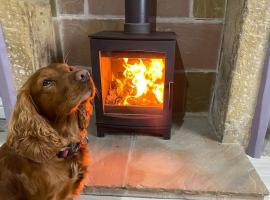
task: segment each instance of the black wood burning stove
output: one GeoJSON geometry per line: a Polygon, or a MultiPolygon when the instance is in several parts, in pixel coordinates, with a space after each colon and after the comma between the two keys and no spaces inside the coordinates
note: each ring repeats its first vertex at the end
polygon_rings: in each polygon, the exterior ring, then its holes
{"type": "Polygon", "coordinates": [[[127,132],[132,133],[152,134],[161,136],[165,139],[169,139],[171,127],[173,83],[176,41],[174,33],[168,32],[159,32],[151,31],[151,23],[149,23],[150,0],[126,0],[125,8],[126,22],[124,28],[124,32],[114,32],[110,31],[96,33],[90,36],[91,55],[92,69],[94,81],[100,94],[96,96],[95,101],[97,136],[102,137],[106,133],[123,133],[127,132]]]}

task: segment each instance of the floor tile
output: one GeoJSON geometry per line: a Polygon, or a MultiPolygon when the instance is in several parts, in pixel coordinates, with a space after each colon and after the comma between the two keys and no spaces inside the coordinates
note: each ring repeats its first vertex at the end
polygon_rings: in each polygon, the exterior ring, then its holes
{"type": "Polygon", "coordinates": [[[134,147],[131,154],[126,181],[127,188],[131,188],[164,191],[188,191],[194,194],[198,192],[205,193],[213,193],[218,191],[221,194],[231,193],[238,194],[265,194],[267,191],[256,172],[243,151],[238,145],[223,145],[205,136],[212,130],[204,126],[204,121],[197,121],[193,119],[186,119],[182,127],[176,130],[171,140],[167,141],[144,136],[137,136],[134,147]]]}
{"type": "Polygon", "coordinates": [[[107,137],[101,138],[90,137],[91,164],[89,168],[90,176],[89,180],[88,180],[86,185],[91,186],[122,187],[125,175],[129,151],[130,146],[132,137],[130,136],[116,136],[108,135],[107,137]]]}

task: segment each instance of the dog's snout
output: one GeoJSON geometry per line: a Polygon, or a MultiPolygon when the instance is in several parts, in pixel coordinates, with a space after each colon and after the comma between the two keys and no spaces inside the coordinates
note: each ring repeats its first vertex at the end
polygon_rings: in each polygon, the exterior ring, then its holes
{"type": "Polygon", "coordinates": [[[90,77],[90,73],[86,70],[81,70],[77,72],[76,71],[75,78],[77,81],[85,82],[88,81],[90,77]]]}

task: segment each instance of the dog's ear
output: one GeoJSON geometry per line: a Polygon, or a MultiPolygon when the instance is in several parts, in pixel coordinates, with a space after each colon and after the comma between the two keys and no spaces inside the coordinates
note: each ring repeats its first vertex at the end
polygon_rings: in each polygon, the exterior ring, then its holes
{"type": "MultiPolygon", "coordinates": [[[[95,96],[96,92],[96,88],[92,78],[90,76],[90,80],[92,87],[91,96],[83,103],[77,108],[77,112],[79,128],[82,130],[86,130],[89,125],[91,114],[92,116],[93,111],[93,107],[92,102],[95,96]]],[[[86,131],[82,131],[86,133],[87,135],[86,131]]],[[[85,136],[84,134],[83,136],[85,136]]]]}
{"type": "Polygon", "coordinates": [[[16,104],[14,109],[12,115],[9,125],[9,131],[7,139],[7,143],[10,147],[15,149],[16,152],[22,156],[30,159],[37,162],[45,162],[49,160],[54,157],[61,147],[61,141],[55,129],[53,129],[49,123],[38,113],[30,94],[27,90],[22,90],[18,95],[16,104]]]}
{"type": "Polygon", "coordinates": [[[93,107],[90,101],[91,100],[88,100],[82,104],[78,107],[78,111],[77,111],[79,127],[82,130],[87,129],[88,125],[89,127],[90,118],[92,114],[93,110],[93,107]]]}

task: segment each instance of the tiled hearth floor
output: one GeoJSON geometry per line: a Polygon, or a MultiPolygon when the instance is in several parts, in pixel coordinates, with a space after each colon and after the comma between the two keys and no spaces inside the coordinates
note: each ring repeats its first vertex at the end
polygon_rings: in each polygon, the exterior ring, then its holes
{"type": "MultiPolygon", "coordinates": [[[[161,198],[165,199],[220,200],[231,199],[244,200],[263,199],[262,195],[267,193],[267,190],[247,157],[238,145],[219,144],[211,134],[212,132],[206,118],[200,117],[185,118],[182,126],[174,125],[173,129],[172,140],[166,141],[158,137],[144,136],[112,135],[107,135],[103,138],[97,138],[90,134],[90,145],[92,165],[90,166],[91,176],[80,200],[138,200],[147,199],[151,200],[161,198]]],[[[262,160],[251,159],[267,186],[270,187],[270,158],[264,157],[262,160]]],[[[93,135],[96,130],[89,130],[93,135]]]]}
{"type": "MultiPolygon", "coordinates": [[[[171,140],[167,141],[158,137],[144,136],[107,135],[103,138],[90,137],[90,144],[92,164],[90,168],[91,175],[84,194],[107,195],[132,196],[164,198],[176,198],[199,199],[218,199],[215,197],[230,197],[230,199],[261,199],[260,195],[266,194],[267,190],[247,157],[243,151],[238,145],[218,143],[211,134],[212,132],[206,118],[202,117],[185,118],[182,126],[173,125],[173,132],[171,140]]],[[[90,134],[96,131],[90,130],[90,134]]]]}

